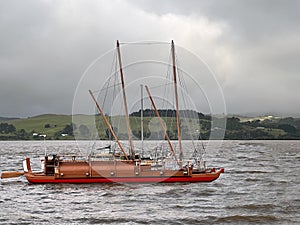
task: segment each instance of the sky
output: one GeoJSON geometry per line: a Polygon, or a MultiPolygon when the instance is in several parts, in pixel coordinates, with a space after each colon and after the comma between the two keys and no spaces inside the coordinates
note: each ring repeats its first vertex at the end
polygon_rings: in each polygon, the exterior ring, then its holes
{"type": "Polygon", "coordinates": [[[0,116],[13,117],[25,117],[48,113],[71,114],[73,101],[76,89],[87,69],[95,59],[114,48],[117,39],[123,42],[135,42],[148,40],[167,42],[174,40],[176,44],[201,58],[213,73],[224,97],[227,114],[255,115],[300,116],[300,61],[300,1],[287,0],[248,0],[206,1],[188,0],[184,1],[174,0],[155,1],[147,0],[74,1],[60,0],[55,1],[45,0],[25,1],[1,0],[0,8],[0,116]]]}

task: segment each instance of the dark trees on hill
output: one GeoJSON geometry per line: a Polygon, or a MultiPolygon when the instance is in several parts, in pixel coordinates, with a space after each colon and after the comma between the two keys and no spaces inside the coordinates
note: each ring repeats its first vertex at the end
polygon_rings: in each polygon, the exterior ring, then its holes
{"type": "Polygon", "coordinates": [[[293,134],[297,132],[297,130],[294,126],[287,124],[282,124],[278,125],[278,128],[284,130],[285,132],[293,134]]]}
{"type": "Polygon", "coordinates": [[[228,118],[227,121],[226,128],[229,130],[237,130],[241,128],[241,126],[240,119],[235,117],[230,117],[232,118],[228,118]]]}
{"type": "Polygon", "coordinates": [[[62,136],[62,134],[65,134],[69,136],[73,136],[74,134],[74,130],[76,129],[76,125],[72,123],[71,124],[67,124],[64,129],[55,133],[55,138],[58,139],[59,139],[60,136],[62,136]]]}
{"type": "Polygon", "coordinates": [[[1,123],[0,126],[0,133],[4,134],[15,133],[16,131],[16,129],[14,125],[6,123],[1,123]]]}

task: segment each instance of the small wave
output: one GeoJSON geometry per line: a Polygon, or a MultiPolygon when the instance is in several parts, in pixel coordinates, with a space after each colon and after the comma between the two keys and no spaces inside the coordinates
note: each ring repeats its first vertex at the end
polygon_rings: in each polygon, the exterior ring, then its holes
{"type": "Polygon", "coordinates": [[[229,191],[227,194],[227,196],[241,195],[245,195],[246,192],[244,191],[229,191]]]}
{"type": "Polygon", "coordinates": [[[272,215],[234,215],[232,216],[228,216],[220,218],[218,218],[216,222],[221,223],[222,223],[226,222],[235,224],[241,222],[252,222],[259,223],[257,222],[263,223],[267,223],[274,222],[278,221],[278,218],[272,215]]]}
{"type": "Polygon", "coordinates": [[[276,206],[272,204],[249,204],[245,205],[238,205],[226,207],[229,209],[238,209],[255,210],[267,210],[274,209],[276,206]]]}
{"type": "Polygon", "coordinates": [[[8,222],[9,220],[8,219],[0,218],[0,223],[8,222]]]}
{"type": "Polygon", "coordinates": [[[250,182],[256,182],[261,181],[261,179],[253,178],[246,178],[245,181],[250,182]]]}
{"type": "Polygon", "coordinates": [[[237,145],[244,146],[267,146],[263,143],[260,143],[256,142],[258,143],[252,142],[247,143],[249,142],[243,142],[245,143],[240,143],[237,145]]]}
{"type": "Polygon", "coordinates": [[[270,173],[270,171],[264,170],[266,171],[256,170],[242,170],[240,171],[231,171],[231,173],[236,174],[247,174],[245,173],[254,174],[263,174],[270,173]]]}
{"type": "Polygon", "coordinates": [[[123,217],[119,218],[103,218],[87,217],[83,217],[85,218],[74,219],[71,221],[67,221],[69,222],[77,224],[77,223],[79,224],[83,223],[84,224],[136,224],[148,224],[148,221],[142,220],[133,221],[132,219],[123,217]]]}
{"type": "Polygon", "coordinates": [[[21,180],[18,178],[10,178],[6,180],[1,180],[0,184],[3,185],[10,185],[8,186],[13,185],[14,185],[26,183],[28,182],[21,180]]]}

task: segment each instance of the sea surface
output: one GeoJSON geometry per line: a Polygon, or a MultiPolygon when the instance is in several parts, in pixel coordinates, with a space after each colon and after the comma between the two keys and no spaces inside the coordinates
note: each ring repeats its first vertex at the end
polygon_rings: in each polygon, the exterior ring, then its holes
{"type": "MultiPolygon", "coordinates": [[[[206,151],[207,166],[224,167],[226,171],[217,180],[211,183],[139,184],[48,184],[40,185],[29,184],[24,177],[5,179],[0,180],[0,224],[300,224],[300,141],[229,141],[219,142],[210,142],[210,146],[206,151]]],[[[33,169],[40,170],[39,161],[44,154],[45,150],[49,153],[62,153],[78,151],[77,142],[67,141],[25,142],[19,141],[11,142],[1,141],[0,146],[0,172],[22,170],[22,160],[28,156],[32,158],[33,169]]],[[[91,147],[90,142],[80,142],[81,146],[91,147]]],[[[145,142],[145,146],[154,144],[145,142]]]]}

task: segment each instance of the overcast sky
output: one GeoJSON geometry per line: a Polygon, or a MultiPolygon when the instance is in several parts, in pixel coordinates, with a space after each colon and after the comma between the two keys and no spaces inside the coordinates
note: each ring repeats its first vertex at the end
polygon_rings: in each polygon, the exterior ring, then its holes
{"type": "Polygon", "coordinates": [[[165,41],[175,40],[176,44],[191,51],[204,60],[214,72],[224,94],[228,114],[246,114],[259,115],[270,114],[284,116],[300,116],[300,12],[300,1],[253,0],[245,1],[240,0],[212,1],[180,1],[173,0],[157,1],[143,0],[121,1],[65,1],[61,0],[55,1],[43,0],[27,1],[1,0],[0,8],[0,116],[23,117],[47,113],[71,114],[74,93],[81,76],[93,60],[113,48],[117,39],[127,42],[148,40],[165,41]]]}

